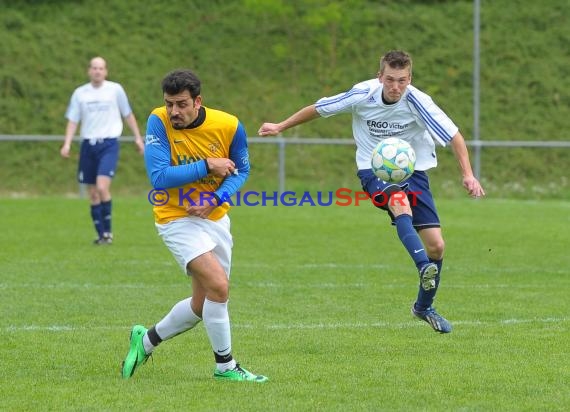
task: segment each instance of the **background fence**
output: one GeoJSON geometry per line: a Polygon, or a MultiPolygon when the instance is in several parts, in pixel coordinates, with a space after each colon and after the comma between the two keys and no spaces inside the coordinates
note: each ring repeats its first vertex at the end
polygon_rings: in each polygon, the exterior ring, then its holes
{"type": "MultiPolygon", "coordinates": [[[[278,149],[277,152],[277,170],[278,188],[280,192],[285,192],[287,171],[286,160],[286,149],[287,145],[355,145],[352,139],[331,138],[269,137],[249,137],[247,141],[251,144],[276,145],[278,149]]],[[[484,140],[478,140],[474,141],[466,141],[468,146],[476,148],[490,147],[517,148],[570,148],[570,141],[506,141],[484,140]]],[[[53,141],[59,141],[63,142],[63,136],[57,135],[0,135],[0,141],[36,141],[40,142],[53,141]]],[[[481,164],[482,151],[478,150],[473,150],[473,164],[481,164]]],[[[135,137],[132,136],[123,136],[120,141],[133,142],[135,137]]],[[[479,170],[479,174],[483,174],[484,170],[479,170]]],[[[76,141],[81,140],[76,137],[76,141]]]]}

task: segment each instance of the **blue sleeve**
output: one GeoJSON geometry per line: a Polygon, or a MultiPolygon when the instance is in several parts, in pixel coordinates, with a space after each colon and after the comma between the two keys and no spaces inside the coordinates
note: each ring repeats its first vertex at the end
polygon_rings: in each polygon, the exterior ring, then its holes
{"type": "Polygon", "coordinates": [[[171,165],[171,157],[170,146],[164,125],[158,116],[151,114],[148,119],[146,134],[144,156],[145,164],[149,180],[153,188],[157,188],[166,189],[176,187],[180,187],[193,182],[206,176],[207,172],[206,161],[204,160],[182,165],[171,165]]]}
{"type": "Polygon", "coordinates": [[[235,164],[238,175],[234,174],[224,179],[222,183],[215,193],[220,199],[226,200],[234,194],[242,187],[248,178],[250,173],[249,154],[247,143],[247,137],[246,132],[241,122],[238,122],[238,126],[231,144],[230,149],[229,157],[235,164]]]}

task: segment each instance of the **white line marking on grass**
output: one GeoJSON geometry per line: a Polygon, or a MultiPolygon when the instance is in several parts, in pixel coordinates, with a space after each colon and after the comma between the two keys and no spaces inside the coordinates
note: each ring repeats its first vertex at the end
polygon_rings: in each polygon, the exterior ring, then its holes
{"type": "MultiPolygon", "coordinates": [[[[352,264],[344,263],[325,262],[321,263],[293,264],[287,264],[286,267],[290,269],[317,269],[321,268],[326,269],[382,269],[395,268],[391,265],[381,264],[352,264]]],[[[272,269],[276,269],[276,264],[262,263],[234,263],[232,268],[251,268],[272,269]]]]}
{"type": "MultiPolygon", "coordinates": [[[[406,322],[365,322],[345,323],[341,322],[327,323],[303,323],[262,325],[245,323],[236,323],[232,325],[234,328],[241,329],[295,330],[313,330],[346,329],[385,328],[401,329],[424,326],[423,322],[414,320],[406,322]]],[[[0,327],[0,330],[7,332],[65,332],[88,331],[98,330],[99,331],[127,331],[131,329],[133,325],[117,326],[119,325],[101,326],[43,325],[10,325],[8,326],[0,327]]],[[[453,325],[473,326],[490,325],[514,325],[534,323],[544,324],[569,322],[570,318],[562,317],[550,317],[546,318],[518,319],[507,319],[495,321],[454,321],[453,325]]]]}
{"type": "MultiPolygon", "coordinates": [[[[62,282],[60,283],[0,283],[0,289],[18,288],[33,289],[108,289],[147,289],[154,286],[150,284],[124,284],[118,283],[108,284],[78,283],[62,282]]],[[[156,286],[163,287],[168,287],[177,288],[182,287],[180,283],[167,284],[162,283],[156,286]]]]}
{"type": "MultiPolygon", "coordinates": [[[[320,263],[290,264],[284,264],[288,271],[294,270],[317,269],[360,270],[389,270],[395,273],[404,273],[409,272],[415,275],[415,272],[406,265],[380,264],[339,263],[335,262],[322,262],[320,263]]],[[[549,274],[567,274],[566,268],[561,268],[537,266],[529,269],[527,266],[516,267],[512,266],[506,267],[495,267],[489,268],[481,267],[477,269],[477,273],[490,274],[497,274],[504,273],[508,274],[517,273],[539,273],[544,274],[545,270],[549,274]]],[[[273,263],[263,263],[259,262],[249,263],[238,263],[231,264],[233,268],[248,269],[254,269],[281,270],[281,265],[273,263]]],[[[459,274],[465,271],[465,267],[457,266],[445,268],[444,274],[449,273],[459,274]]]]}
{"type": "Polygon", "coordinates": [[[455,289],[519,289],[552,289],[552,285],[545,282],[543,282],[536,284],[526,284],[522,283],[512,284],[460,284],[446,283],[444,288],[455,289]]]}
{"type": "MultiPolygon", "coordinates": [[[[256,282],[242,281],[237,277],[235,281],[241,286],[257,288],[273,289],[296,288],[325,289],[342,289],[351,288],[362,289],[376,287],[380,289],[401,289],[410,287],[410,282],[405,281],[389,283],[384,281],[380,286],[380,280],[371,278],[369,282],[362,282],[344,283],[340,281],[337,283],[332,282],[320,283],[304,283],[300,285],[297,283],[293,283],[294,279],[292,277],[291,282],[256,282]]],[[[154,286],[149,284],[143,283],[134,284],[124,283],[103,284],[62,282],[56,283],[42,283],[38,282],[30,283],[18,283],[0,283],[0,290],[5,289],[27,289],[31,290],[38,289],[66,289],[101,290],[110,289],[114,290],[125,289],[147,289],[154,286]]],[[[444,289],[457,289],[486,290],[499,289],[522,290],[534,289],[538,290],[551,289],[552,285],[544,282],[537,284],[525,284],[521,283],[513,284],[461,284],[450,282],[445,284],[444,289]]],[[[186,285],[178,282],[176,283],[161,283],[155,286],[162,288],[172,288],[177,289],[186,285]]]]}
{"type": "Polygon", "coordinates": [[[315,263],[313,264],[305,264],[297,265],[297,267],[302,268],[306,268],[310,269],[315,268],[338,269],[381,269],[390,268],[390,265],[380,264],[349,264],[327,263],[315,263]]]}
{"type": "MultiPolygon", "coordinates": [[[[303,330],[312,329],[352,329],[375,328],[391,328],[400,329],[414,327],[418,325],[423,326],[423,322],[414,320],[407,322],[382,322],[360,323],[328,323],[306,324],[279,324],[267,326],[267,329],[303,330]]],[[[495,321],[457,321],[451,322],[455,325],[473,326],[490,325],[510,325],[534,323],[557,323],[568,322],[570,318],[536,318],[534,319],[511,319],[495,321]]],[[[251,325],[242,324],[238,326],[245,328],[255,328],[251,325]]]]}
{"type": "Polygon", "coordinates": [[[360,282],[354,283],[315,283],[317,284],[304,283],[301,285],[296,284],[294,285],[285,283],[269,282],[244,282],[239,284],[250,287],[274,289],[308,288],[311,289],[333,289],[340,288],[338,289],[355,288],[368,288],[373,286],[373,284],[364,283],[360,282]]]}
{"type": "MultiPolygon", "coordinates": [[[[508,319],[500,321],[500,323],[505,324],[515,324],[532,323],[538,321],[535,319],[508,319]]],[[[560,321],[564,322],[568,320],[569,319],[563,318],[545,318],[540,320],[541,323],[549,323],[560,322],[560,321]]]]}

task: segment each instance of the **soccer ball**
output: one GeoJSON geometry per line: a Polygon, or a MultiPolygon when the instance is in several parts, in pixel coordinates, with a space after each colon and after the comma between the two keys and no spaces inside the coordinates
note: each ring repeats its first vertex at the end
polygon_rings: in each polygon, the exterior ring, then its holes
{"type": "Polygon", "coordinates": [[[415,152],[408,142],[397,138],[386,138],[379,143],[373,151],[371,161],[372,170],[377,177],[386,182],[395,183],[399,183],[404,181],[410,177],[413,173],[415,168],[416,157],[415,152]]]}

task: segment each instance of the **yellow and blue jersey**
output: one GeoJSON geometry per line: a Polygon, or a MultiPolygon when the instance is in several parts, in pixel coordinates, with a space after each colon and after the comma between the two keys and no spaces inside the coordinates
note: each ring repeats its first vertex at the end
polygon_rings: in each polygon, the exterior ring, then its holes
{"type": "MultiPolygon", "coordinates": [[[[196,121],[187,128],[180,130],[174,129],[171,124],[165,106],[152,110],[148,119],[145,146],[145,163],[148,177],[154,189],[164,190],[163,202],[154,202],[153,214],[157,223],[163,224],[175,219],[188,216],[185,207],[194,204],[210,204],[218,199],[229,199],[245,182],[249,175],[249,157],[246,132],[238,118],[227,113],[202,106],[196,121]],[[208,174],[206,158],[228,158],[234,161],[238,173],[224,178],[208,174]]],[[[226,201],[217,206],[207,219],[218,220],[228,212],[231,205],[226,201]]]]}

